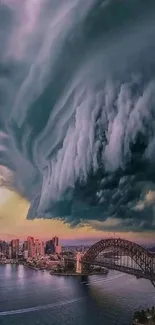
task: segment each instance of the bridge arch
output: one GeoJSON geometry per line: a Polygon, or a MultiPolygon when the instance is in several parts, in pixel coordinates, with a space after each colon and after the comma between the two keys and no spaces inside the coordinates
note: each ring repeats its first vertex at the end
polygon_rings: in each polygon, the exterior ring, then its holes
{"type": "Polygon", "coordinates": [[[111,248],[115,251],[116,250],[120,255],[124,255],[128,256],[133,260],[135,261],[142,271],[143,274],[146,275],[151,278],[151,277],[155,276],[155,269],[153,257],[151,253],[146,249],[139,245],[130,241],[119,238],[108,238],[110,239],[105,239],[101,240],[88,249],[88,250],[85,254],[82,259],[83,264],[89,262],[89,263],[94,262],[95,258],[102,252],[106,250],[107,248],[111,248]]]}

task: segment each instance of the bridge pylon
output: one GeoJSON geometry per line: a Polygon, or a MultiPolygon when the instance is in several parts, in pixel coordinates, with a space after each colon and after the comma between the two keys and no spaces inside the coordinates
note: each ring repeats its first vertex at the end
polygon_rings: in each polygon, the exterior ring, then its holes
{"type": "Polygon", "coordinates": [[[76,259],[76,273],[82,273],[82,267],[81,258],[82,258],[84,254],[80,252],[77,252],[76,259]]]}

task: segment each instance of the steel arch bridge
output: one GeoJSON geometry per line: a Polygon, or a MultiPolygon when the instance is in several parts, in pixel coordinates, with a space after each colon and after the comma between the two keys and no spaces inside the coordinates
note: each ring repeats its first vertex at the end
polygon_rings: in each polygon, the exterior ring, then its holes
{"type": "Polygon", "coordinates": [[[89,269],[90,265],[96,265],[101,266],[120,271],[126,273],[134,275],[140,278],[145,278],[150,280],[155,287],[155,260],[152,254],[148,250],[137,244],[130,241],[118,238],[110,238],[108,239],[104,239],[96,243],[91,247],[88,250],[81,259],[82,266],[83,270],[89,269]],[[109,258],[105,257],[107,249],[113,255],[109,258]]]}

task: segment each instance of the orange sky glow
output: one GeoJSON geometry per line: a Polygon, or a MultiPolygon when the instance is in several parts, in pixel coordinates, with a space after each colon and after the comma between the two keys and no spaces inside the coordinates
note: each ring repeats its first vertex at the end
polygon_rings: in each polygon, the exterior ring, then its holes
{"type": "Polygon", "coordinates": [[[89,224],[72,228],[68,225],[59,220],[36,219],[32,220],[27,220],[26,216],[29,207],[29,203],[23,198],[16,193],[3,187],[0,190],[0,238],[3,239],[9,240],[16,237],[23,239],[30,235],[42,239],[47,239],[52,238],[55,234],[62,240],[77,241],[81,240],[86,242],[90,240],[95,241],[105,237],[114,236],[124,238],[138,242],[154,242],[154,232],[141,233],[125,232],[116,233],[105,231],[96,230],[89,224]]]}

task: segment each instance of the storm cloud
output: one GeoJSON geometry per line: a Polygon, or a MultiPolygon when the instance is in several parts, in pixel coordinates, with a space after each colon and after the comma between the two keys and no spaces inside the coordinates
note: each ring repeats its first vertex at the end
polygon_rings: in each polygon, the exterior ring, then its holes
{"type": "Polygon", "coordinates": [[[27,198],[32,203],[27,218],[61,218],[73,226],[83,222],[90,222],[98,229],[113,229],[138,230],[155,229],[155,87],[155,4],[153,0],[102,0],[76,1],[68,0],[63,1],[55,0],[2,0],[0,5],[0,164],[11,171],[10,186],[27,198]]]}

